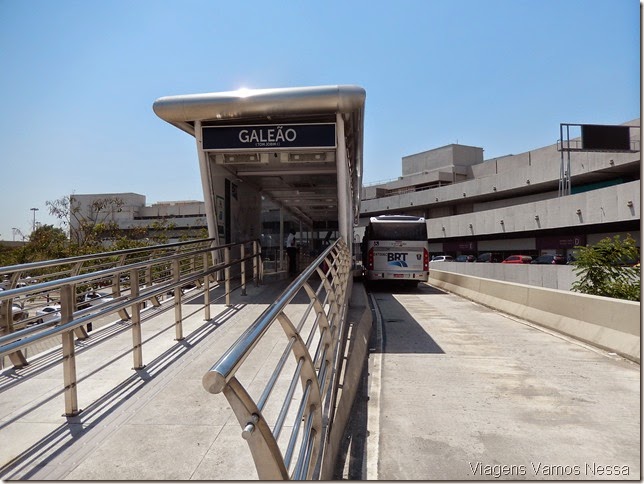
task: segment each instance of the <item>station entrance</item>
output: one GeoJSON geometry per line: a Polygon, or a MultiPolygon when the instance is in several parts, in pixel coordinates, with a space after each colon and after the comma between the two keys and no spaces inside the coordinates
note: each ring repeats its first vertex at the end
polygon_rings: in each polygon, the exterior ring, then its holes
{"type": "Polygon", "coordinates": [[[209,236],[218,240],[220,244],[260,239],[266,270],[285,270],[285,240],[290,230],[295,230],[299,246],[300,267],[305,267],[327,243],[342,237],[351,248],[353,228],[358,222],[361,181],[365,90],[357,86],[323,86],[315,87],[250,90],[164,97],[154,102],[154,111],[162,119],[195,137],[208,223],[209,236]]]}

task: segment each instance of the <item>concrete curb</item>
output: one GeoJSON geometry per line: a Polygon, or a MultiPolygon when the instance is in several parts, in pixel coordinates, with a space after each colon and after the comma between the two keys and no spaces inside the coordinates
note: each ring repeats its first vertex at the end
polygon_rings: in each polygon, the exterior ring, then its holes
{"type": "Polygon", "coordinates": [[[328,440],[324,462],[322,467],[321,480],[328,480],[332,479],[338,455],[345,429],[350,418],[353,405],[363,372],[365,362],[368,357],[370,336],[372,327],[372,318],[366,292],[362,284],[354,283],[347,316],[347,325],[352,325],[348,347],[346,351],[346,362],[340,384],[341,390],[333,419],[333,423],[328,440]]]}

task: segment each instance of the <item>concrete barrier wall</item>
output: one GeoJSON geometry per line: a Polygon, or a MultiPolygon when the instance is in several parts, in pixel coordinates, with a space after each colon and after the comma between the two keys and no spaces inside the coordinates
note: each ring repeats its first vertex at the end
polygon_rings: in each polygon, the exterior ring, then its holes
{"type": "Polygon", "coordinates": [[[573,265],[531,264],[472,263],[438,262],[430,262],[429,269],[457,273],[478,277],[522,284],[532,285],[551,289],[570,290],[572,284],[576,279],[573,265]]]}
{"type": "Polygon", "coordinates": [[[477,302],[614,352],[640,363],[640,303],[533,286],[483,278],[433,269],[430,267],[429,283],[437,287],[462,296],[477,302]]]}

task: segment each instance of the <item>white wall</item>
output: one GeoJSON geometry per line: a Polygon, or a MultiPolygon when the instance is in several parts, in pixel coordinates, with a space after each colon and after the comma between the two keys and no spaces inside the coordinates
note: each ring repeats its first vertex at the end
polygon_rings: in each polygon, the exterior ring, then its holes
{"type": "Polygon", "coordinates": [[[516,264],[487,263],[429,262],[430,277],[432,270],[443,271],[489,279],[504,281],[546,288],[570,291],[572,283],[577,279],[574,273],[574,266],[566,265],[516,264]]]}

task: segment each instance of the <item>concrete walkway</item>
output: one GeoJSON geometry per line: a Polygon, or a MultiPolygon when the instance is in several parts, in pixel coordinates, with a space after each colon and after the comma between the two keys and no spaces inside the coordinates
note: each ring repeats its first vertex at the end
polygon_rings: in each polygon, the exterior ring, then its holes
{"type": "MultiPolygon", "coordinates": [[[[366,474],[364,478],[386,480],[483,480],[504,479],[640,479],[640,366],[422,284],[418,289],[379,291],[373,297],[382,311],[382,351],[371,355],[366,474]]],[[[89,340],[77,343],[78,391],[81,415],[65,419],[61,369],[56,348],[42,353],[25,369],[0,371],[0,480],[253,480],[258,477],[247,445],[224,396],[208,394],[201,385],[201,377],[286,285],[285,281],[248,289],[248,296],[234,296],[232,309],[214,304],[211,321],[204,321],[201,310],[184,321],[185,340],[176,342],[172,309],[143,324],[145,369],[132,371],[130,323],[116,322],[94,329],[89,340]]],[[[261,374],[263,358],[253,358],[247,375],[261,374]]]]}
{"type": "MultiPolygon", "coordinates": [[[[234,295],[232,309],[221,304],[212,306],[213,319],[204,322],[202,310],[184,320],[184,341],[175,341],[174,312],[169,310],[143,324],[143,354],[146,367],[138,371],[132,370],[132,337],[127,322],[116,322],[94,330],[89,340],[76,342],[80,416],[64,418],[62,365],[56,362],[59,350],[42,353],[22,370],[4,369],[0,378],[0,479],[61,480],[248,480],[258,478],[251,456],[238,424],[223,394],[211,395],[204,390],[201,380],[205,373],[244,330],[286,287],[286,280],[258,287],[248,286],[248,296],[234,295]]],[[[258,371],[263,364],[259,357],[254,363],[258,371]]],[[[192,311],[189,304],[184,310],[184,315],[192,311]]]]}
{"type": "Polygon", "coordinates": [[[427,285],[422,285],[417,289],[400,290],[389,288],[376,292],[374,298],[382,313],[382,352],[370,356],[369,433],[367,455],[367,478],[385,480],[533,480],[640,479],[640,366],[629,361],[505,315],[451,294],[444,293],[427,285]]]}

